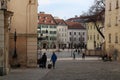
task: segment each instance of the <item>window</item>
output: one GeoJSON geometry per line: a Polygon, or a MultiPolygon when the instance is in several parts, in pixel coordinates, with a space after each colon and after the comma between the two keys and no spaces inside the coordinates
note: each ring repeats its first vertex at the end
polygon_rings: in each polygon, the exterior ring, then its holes
{"type": "Polygon", "coordinates": [[[92,40],[92,35],[90,35],[90,40],[92,40]]]}
{"type": "Polygon", "coordinates": [[[110,27],[111,27],[111,18],[109,16],[109,21],[107,26],[110,27]]]}
{"type": "Polygon", "coordinates": [[[94,36],[94,41],[95,39],[95,34],[94,36]]]}
{"type": "Polygon", "coordinates": [[[109,36],[109,43],[111,43],[111,34],[107,35],[109,36]]]}
{"type": "Polygon", "coordinates": [[[69,34],[72,35],[71,31],[69,34]]]}
{"type": "Polygon", "coordinates": [[[51,38],[50,36],[50,40],[56,40],[56,37],[52,36],[51,38]]]}
{"type": "Polygon", "coordinates": [[[42,33],[45,34],[46,34],[46,30],[42,30],[42,33]]]}
{"type": "Polygon", "coordinates": [[[66,33],[65,36],[66,38],[66,33]]]}
{"type": "Polygon", "coordinates": [[[89,39],[89,34],[88,36],[88,41],[89,39]]]}
{"type": "Polygon", "coordinates": [[[94,28],[95,29],[96,29],[95,25],[94,28]]]}
{"type": "Polygon", "coordinates": [[[83,35],[85,35],[85,32],[83,32],[83,35]]]}
{"type": "Polygon", "coordinates": [[[56,34],[56,31],[50,31],[50,34],[56,34]]]}
{"type": "Polygon", "coordinates": [[[64,31],[63,27],[62,30],[63,31],[64,31]]]}
{"type": "Polygon", "coordinates": [[[76,32],[74,32],[74,35],[76,35],[76,32]]]}
{"type": "Polygon", "coordinates": [[[119,1],[117,0],[116,3],[116,9],[120,8],[119,7],[119,1]]]}
{"type": "Polygon", "coordinates": [[[118,34],[116,32],[115,37],[115,43],[118,43],[118,34]]]}
{"type": "Polygon", "coordinates": [[[43,25],[42,28],[48,28],[48,26],[47,25],[43,25]]]}
{"type": "Polygon", "coordinates": [[[81,34],[79,31],[79,36],[81,34]]]}
{"type": "Polygon", "coordinates": [[[50,26],[50,28],[56,28],[56,26],[50,26]]]}
{"type": "Polygon", "coordinates": [[[72,38],[70,36],[70,41],[72,41],[72,38]]]}
{"type": "Polygon", "coordinates": [[[111,3],[109,3],[109,11],[111,11],[111,3]]]}
{"type": "Polygon", "coordinates": [[[84,36],[83,38],[83,42],[85,40],[84,36]]]}
{"type": "Polygon", "coordinates": [[[62,38],[64,36],[63,32],[62,34],[62,38]]]}
{"type": "Polygon", "coordinates": [[[91,28],[92,30],[92,25],[91,28]]]}
{"type": "Polygon", "coordinates": [[[97,36],[97,40],[99,40],[99,33],[97,36]]]}
{"type": "Polygon", "coordinates": [[[116,15],[115,26],[118,26],[118,17],[116,15]]]}
{"type": "Polygon", "coordinates": [[[76,41],[76,38],[74,38],[74,41],[76,41]]]}

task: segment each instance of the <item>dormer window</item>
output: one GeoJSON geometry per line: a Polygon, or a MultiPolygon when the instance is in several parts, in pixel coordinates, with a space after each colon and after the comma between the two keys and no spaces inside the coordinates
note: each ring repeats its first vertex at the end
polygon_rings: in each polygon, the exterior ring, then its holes
{"type": "Polygon", "coordinates": [[[48,19],[46,16],[45,19],[48,19]]]}
{"type": "Polygon", "coordinates": [[[44,22],[46,23],[46,19],[44,22]]]}
{"type": "Polygon", "coordinates": [[[53,23],[53,21],[50,22],[53,23]]]}

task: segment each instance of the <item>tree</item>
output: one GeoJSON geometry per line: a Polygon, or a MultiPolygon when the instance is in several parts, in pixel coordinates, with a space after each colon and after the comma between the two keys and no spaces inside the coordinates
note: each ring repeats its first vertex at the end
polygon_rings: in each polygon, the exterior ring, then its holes
{"type": "Polygon", "coordinates": [[[102,37],[104,39],[105,39],[104,35],[101,31],[102,28],[103,30],[104,26],[105,12],[105,0],[95,0],[93,5],[91,6],[89,10],[86,14],[87,15],[83,15],[81,16],[87,18],[86,22],[87,21],[88,22],[93,22],[98,32],[102,37]],[[102,23],[102,27],[101,28],[98,24],[97,26],[97,23],[100,22],[102,23]]]}

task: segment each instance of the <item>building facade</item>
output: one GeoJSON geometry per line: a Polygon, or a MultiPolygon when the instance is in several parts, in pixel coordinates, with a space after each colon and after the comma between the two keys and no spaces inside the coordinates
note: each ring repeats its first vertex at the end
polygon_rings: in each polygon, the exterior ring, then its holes
{"type": "MultiPolygon", "coordinates": [[[[101,48],[101,44],[102,44],[104,40],[101,36],[97,30],[95,25],[94,22],[89,22],[91,21],[87,22],[87,49],[89,50],[93,50],[100,49],[101,48]]],[[[103,27],[102,26],[101,22],[97,22],[97,25],[99,25],[99,27],[103,27]]],[[[103,30],[100,31],[103,32],[103,30]]]]}
{"type": "Polygon", "coordinates": [[[86,28],[83,27],[80,23],[76,22],[66,22],[68,26],[68,40],[69,48],[73,48],[71,49],[76,48],[85,48],[87,42],[87,38],[86,35],[87,37],[86,28]]]}
{"type": "Polygon", "coordinates": [[[57,24],[57,47],[60,49],[68,48],[68,27],[66,23],[63,19],[55,19],[55,20],[57,24]]]}
{"type": "Polygon", "coordinates": [[[39,42],[38,46],[40,46],[37,48],[41,48],[44,49],[42,48],[47,49],[52,49],[56,48],[57,44],[56,46],[57,36],[57,26],[55,25],[57,25],[52,15],[50,14],[45,14],[44,12],[40,12],[38,15],[38,38],[40,38],[42,39],[39,39],[38,44],[39,42]]]}
{"type": "Polygon", "coordinates": [[[37,65],[37,17],[38,19],[37,14],[37,10],[38,4],[37,0],[10,0],[8,4],[8,10],[9,10],[13,12],[14,12],[14,14],[12,18],[11,25],[10,34],[11,32],[10,37],[10,62],[11,66],[20,65],[18,66],[25,67],[36,67],[37,65]],[[14,38],[15,31],[16,31],[16,35],[17,37],[16,42],[15,44],[14,38]],[[13,55],[15,54],[15,49],[16,51],[16,59],[13,59],[13,55]],[[16,50],[15,48],[16,45],[16,50]]]}
{"type": "Polygon", "coordinates": [[[106,44],[105,42],[106,53],[111,56],[112,56],[113,60],[120,60],[120,0],[105,0],[106,5],[105,18],[105,38],[106,36],[105,40],[106,44]]]}
{"type": "Polygon", "coordinates": [[[5,0],[0,0],[0,76],[7,74],[8,74],[10,68],[9,61],[9,56],[8,58],[9,54],[9,32],[11,23],[11,19],[13,14],[13,12],[7,10],[7,1],[5,0]]]}

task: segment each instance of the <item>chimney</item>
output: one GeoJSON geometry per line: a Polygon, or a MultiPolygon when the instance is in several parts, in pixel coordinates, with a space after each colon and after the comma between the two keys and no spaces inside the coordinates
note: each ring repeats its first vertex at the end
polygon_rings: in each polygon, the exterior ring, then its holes
{"type": "Polygon", "coordinates": [[[45,14],[45,12],[38,12],[41,14],[45,14]]]}

